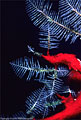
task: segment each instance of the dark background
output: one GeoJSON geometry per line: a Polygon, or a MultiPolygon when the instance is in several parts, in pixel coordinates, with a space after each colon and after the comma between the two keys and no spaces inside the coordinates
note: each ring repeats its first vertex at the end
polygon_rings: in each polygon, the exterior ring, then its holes
{"type": "MultiPolygon", "coordinates": [[[[35,50],[36,50],[45,54],[46,54],[46,50],[43,49],[38,46],[39,41],[38,39],[38,35],[39,29],[36,28],[32,23],[27,15],[26,10],[26,5],[24,0],[22,1],[9,1],[5,0],[7,1],[1,1],[1,27],[2,31],[1,50],[1,114],[7,115],[16,113],[17,112],[23,110],[21,111],[25,111],[25,107],[24,106],[26,97],[30,94],[31,91],[36,89],[41,86],[36,82],[27,82],[23,79],[24,80],[21,80],[16,76],[11,67],[9,64],[9,62],[18,58],[25,56],[31,57],[33,55],[29,53],[28,54],[27,45],[28,44],[35,48],[35,50]]],[[[81,42],[78,38],[77,41],[75,43],[70,45],[70,41],[69,40],[66,44],[63,40],[61,43],[59,47],[59,49],[52,50],[51,53],[52,54],[56,54],[60,52],[67,53],[71,53],[76,54],[77,58],[81,59],[81,42]]],[[[55,10],[58,10],[58,1],[55,1],[55,10]]],[[[42,60],[39,57],[41,63],[42,62],[43,64],[48,64],[48,62],[46,63],[46,61],[42,60]]],[[[35,59],[37,59],[37,57],[34,56],[35,59]]]]}

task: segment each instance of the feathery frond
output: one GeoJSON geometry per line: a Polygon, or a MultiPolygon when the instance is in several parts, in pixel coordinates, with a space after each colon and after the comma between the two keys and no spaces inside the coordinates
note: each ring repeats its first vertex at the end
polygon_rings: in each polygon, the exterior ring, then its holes
{"type": "Polygon", "coordinates": [[[51,83],[47,84],[47,88],[49,89],[50,94],[63,93],[68,93],[69,91],[69,86],[65,85],[64,81],[61,79],[57,77],[58,78],[54,78],[53,75],[52,76],[48,76],[49,79],[50,77],[50,82],[51,83]]]}
{"type": "Polygon", "coordinates": [[[35,76],[35,78],[39,77],[39,81],[40,80],[45,78],[45,74],[48,73],[52,72],[53,70],[54,72],[54,68],[50,68],[50,70],[46,65],[45,68],[41,67],[39,62],[38,59],[35,63],[32,56],[32,59],[28,59],[27,57],[24,57],[24,59],[22,58],[18,59],[15,61],[10,62],[10,64],[12,67],[14,71],[19,78],[23,78],[27,71],[29,72],[27,79],[28,80],[32,79],[30,78],[34,76],[35,76]]]}
{"type": "Polygon", "coordinates": [[[10,64],[12,67],[14,71],[19,78],[23,78],[23,77],[27,71],[28,67],[29,68],[28,62],[26,62],[24,58],[24,61],[23,58],[22,58],[15,60],[11,62],[10,63],[10,64]]]}
{"type": "Polygon", "coordinates": [[[73,8],[73,12],[74,10],[80,17],[81,15],[81,0],[67,0],[69,5],[73,8]]]}
{"type": "Polygon", "coordinates": [[[40,47],[41,47],[49,49],[58,48],[59,42],[60,41],[56,39],[53,33],[50,32],[50,28],[49,24],[45,27],[47,28],[43,31],[44,30],[41,30],[39,35],[40,35],[39,41],[40,39],[40,47]]]}
{"type": "Polygon", "coordinates": [[[45,101],[43,100],[42,102],[41,97],[42,95],[46,93],[42,92],[44,91],[45,87],[41,89],[39,89],[37,90],[32,93],[32,95],[27,98],[26,103],[26,108],[27,106],[26,112],[27,114],[31,114],[32,112],[32,115],[36,116],[36,115],[41,113],[42,115],[44,111],[44,105],[45,101]]]}
{"type": "Polygon", "coordinates": [[[21,58],[14,61],[10,62],[10,64],[12,67],[14,71],[19,78],[23,78],[27,72],[28,70],[28,75],[27,73],[28,77],[27,75],[27,80],[30,80],[34,75],[36,79],[37,77],[37,81],[44,83],[47,82],[45,80],[47,75],[51,74],[53,78],[57,75],[58,78],[67,76],[69,74],[69,70],[68,69],[63,67],[60,67],[56,70],[53,66],[52,68],[50,67],[49,69],[47,65],[44,66],[46,67],[41,67],[39,62],[38,60],[35,62],[32,56],[32,59],[29,59],[26,57],[23,58],[21,58]]]}
{"type": "Polygon", "coordinates": [[[34,25],[36,26],[40,26],[41,24],[44,25],[43,23],[46,23],[44,24],[48,23],[48,22],[47,18],[48,20],[48,15],[52,5],[49,5],[49,3],[45,4],[45,0],[26,0],[27,4],[27,12],[29,16],[33,22],[34,25]],[[46,16],[46,14],[47,14],[47,15],[46,16]]]}
{"type": "Polygon", "coordinates": [[[59,10],[61,17],[66,23],[69,27],[70,25],[70,29],[71,28],[78,33],[80,34],[76,34],[75,34],[73,38],[72,37],[72,42],[75,42],[76,38],[80,36],[78,35],[80,35],[81,38],[81,0],[59,0],[59,10]]]}
{"type": "MultiPolygon", "coordinates": [[[[34,80],[45,84],[49,86],[52,86],[54,78],[56,82],[57,80],[57,84],[59,81],[61,84],[64,83],[63,80],[59,79],[62,78],[67,77],[69,73],[69,70],[65,69],[66,70],[60,69],[55,70],[54,68],[49,68],[49,70],[47,71],[49,71],[46,75],[44,79],[36,79],[34,80]]],[[[63,86],[62,85],[62,87],[63,87],[63,86]]]]}
{"type": "Polygon", "coordinates": [[[57,105],[61,104],[61,101],[60,100],[58,101],[59,100],[54,97],[52,97],[54,98],[50,97],[48,90],[46,90],[45,86],[41,89],[37,90],[33,92],[31,96],[30,95],[28,99],[27,97],[26,103],[27,111],[26,109],[27,112],[25,113],[30,114],[32,113],[32,115],[36,116],[40,114],[44,117],[46,117],[49,113],[49,107],[54,107],[54,109],[57,105]]]}
{"type": "Polygon", "coordinates": [[[24,57],[24,59],[22,58],[15,60],[17,61],[10,62],[11,65],[14,71],[19,78],[23,78],[23,77],[28,70],[29,73],[27,79],[28,80],[30,80],[32,76],[37,75],[34,77],[38,77],[38,74],[40,78],[38,79],[43,79],[45,75],[45,72],[48,72],[47,69],[43,68],[41,68],[38,59],[36,63],[35,61],[34,63],[33,56],[32,59],[28,59],[27,57],[24,57]]]}
{"type": "MultiPolygon", "coordinates": [[[[39,0],[34,1],[36,0],[27,0],[27,9],[29,16],[33,22],[35,26],[37,26],[44,31],[48,31],[46,29],[48,24],[49,24],[50,32],[52,35],[56,36],[57,39],[62,40],[64,37],[66,42],[69,38],[71,38],[71,42],[76,42],[74,41],[78,38],[77,37],[81,36],[80,30],[79,32],[77,29],[73,29],[68,25],[70,24],[68,24],[64,21],[62,21],[59,15],[60,14],[58,14],[53,11],[52,11],[50,6],[48,2],[48,4],[44,4],[44,1],[43,0],[37,1],[39,0]],[[50,9],[48,9],[49,7],[50,9]]],[[[46,47],[47,49],[47,46],[46,47]]]]}

